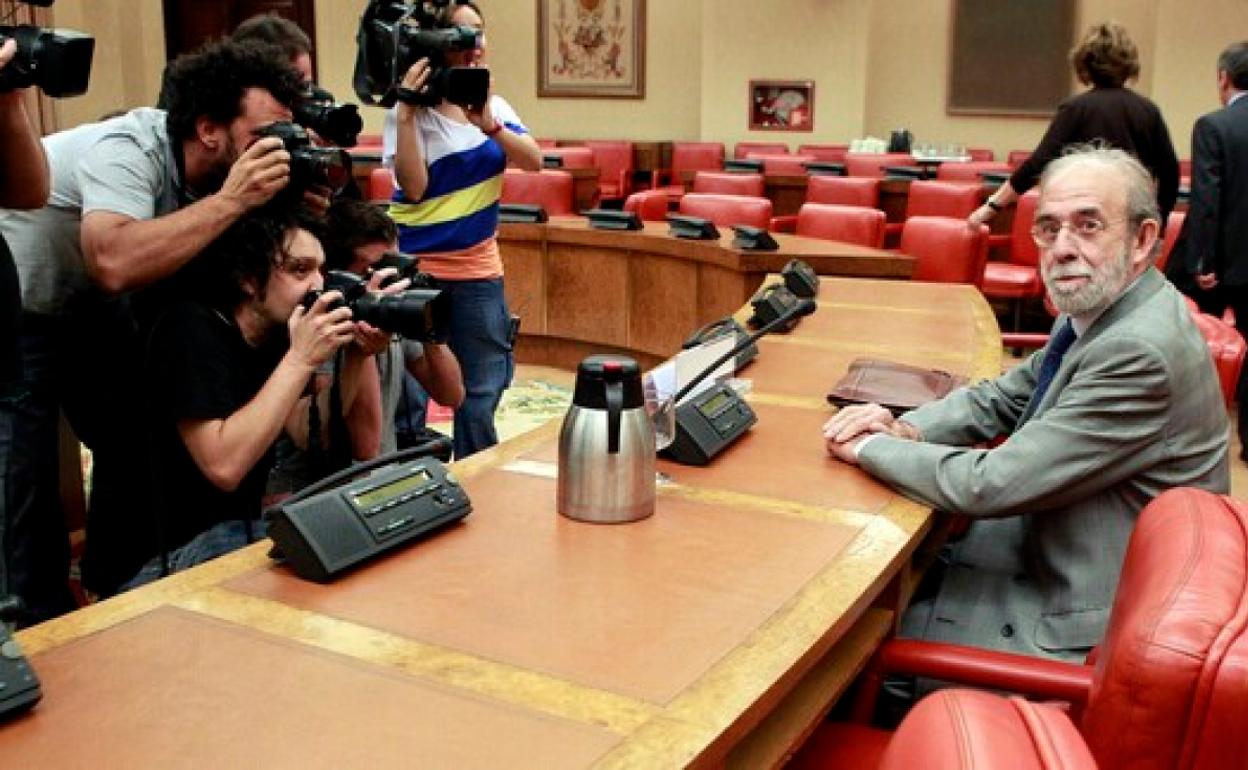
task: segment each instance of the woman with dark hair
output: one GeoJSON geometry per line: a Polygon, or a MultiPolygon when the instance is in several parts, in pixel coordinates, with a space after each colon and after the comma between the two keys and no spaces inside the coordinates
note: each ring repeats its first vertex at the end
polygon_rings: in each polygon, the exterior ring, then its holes
{"type": "Polygon", "coordinates": [[[1165,123],[1157,106],[1149,100],[1124,86],[1139,75],[1139,52],[1123,26],[1115,21],[1092,25],[1071,53],[1070,59],[1078,80],[1091,89],[1061,103],[1044,136],[1027,161],[968,218],[971,223],[986,224],[999,212],[1035,185],[1043,168],[1069,145],[1099,141],[1134,154],[1154,177],[1163,226],[1176,200],[1179,177],[1178,161],[1165,123]]]}

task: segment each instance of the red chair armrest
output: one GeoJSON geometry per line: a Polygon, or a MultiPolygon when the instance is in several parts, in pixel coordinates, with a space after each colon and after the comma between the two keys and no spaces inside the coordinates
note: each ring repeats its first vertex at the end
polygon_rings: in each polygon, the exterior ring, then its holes
{"type": "Polygon", "coordinates": [[[769,228],[771,232],[796,233],[797,215],[780,215],[771,218],[769,228]]]}
{"type": "Polygon", "coordinates": [[[879,685],[885,676],[892,674],[939,679],[973,687],[1005,690],[1034,698],[1066,701],[1081,706],[1087,699],[1092,683],[1092,667],[965,646],[906,639],[893,639],[885,642],[876,653],[864,677],[859,694],[852,707],[851,722],[868,723],[874,710],[879,685]]]}
{"type": "Polygon", "coordinates": [[[1003,346],[1011,348],[1039,349],[1045,346],[1049,340],[1049,335],[1045,333],[1006,332],[1001,334],[1003,346]]]}

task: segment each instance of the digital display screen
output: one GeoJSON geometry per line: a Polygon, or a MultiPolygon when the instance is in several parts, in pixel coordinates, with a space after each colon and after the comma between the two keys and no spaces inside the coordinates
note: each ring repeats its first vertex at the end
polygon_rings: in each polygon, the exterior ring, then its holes
{"type": "Polygon", "coordinates": [[[433,479],[427,470],[421,469],[409,475],[386,484],[352,496],[353,503],[359,508],[368,509],[422,486],[433,479]]]}
{"type": "Polygon", "coordinates": [[[731,397],[722,391],[704,403],[699,404],[698,409],[706,416],[711,417],[731,402],[731,397]]]}

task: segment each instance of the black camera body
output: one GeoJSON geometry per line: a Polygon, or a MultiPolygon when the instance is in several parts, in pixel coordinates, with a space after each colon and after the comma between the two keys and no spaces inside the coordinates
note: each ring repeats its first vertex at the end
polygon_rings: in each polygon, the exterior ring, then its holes
{"type": "Polygon", "coordinates": [[[276,137],[282,140],[284,147],[291,157],[290,164],[291,176],[288,191],[300,194],[311,185],[318,185],[329,188],[335,194],[341,191],[351,179],[351,159],[346,151],[336,147],[317,147],[313,145],[307,132],[302,126],[288,121],[278,121],[258,129],[256,133],[261,137],[276,137]]]}
{"type": "Polygon", "coordinates": [[[343,297],[342,302],[331,305],[330,310],[345,306],[350,309],[354,320],[364,321],[383,331],[421,342],[442,342],[449,334],[450,309],[448,297],[439,289],[410,289],[397,294],[383,295],[368,291],[365,280],[347,271],[332,270],[327,272],[323,291],[310,291],[303,297],[302,304],[308,310],[325,291],[340,291],[343,297]]]}
{"type": "Polygon", "coordinates": [[[363,130],[363,122],[359,114],[357,105],[338,103],[333,94],[311,83],[304,95],[296,104],[293,111],[295,122],[302,126],[315,132],[321,137],[339,147],[352,147],[356,145],[359,133],[363,130]]]}
{"type": "MultiPolygon", "coordinates": [[[[91,36],[75,30],[42,28],[29,25],[9,26],[0,25],[0,45],[12,37],[17,43],[16,54],[0,72],[0,93],[36,85],[47,95],[54,98],[77,96],[87,92],[95,42],[91,36]]],[[[31,4],[47,5],[51,2],[31,4]]]]}
{"type": "Polygon", "coordinates": [[[464,26],[447,26],[445,20],[453,6],[451,0],[422,0],[412,3],[389,0],[371,0],[361,19],[357,35],[358,50],[355,74],[355,89],[361,100],[371,104],[377,96],[381,105],[388,108],[398,101],[434,107],[443,99],[456,104],[477,108],[481,107],[488,96],[490,75],[488,69],[476,67],[448,67],[446,53],[472,50],[480,46],[480,31],[464,26]],[[400,84],[408,69],[421,58],[428,58],[430,74],[425,88],[419,93],[402,88],[400,84]]]}
{"type": "Polygon", "coordinates": [[[370,267],[374,272],[388,268],[394,268],[398,271],[395,276],[381,283],[382,288],[401,280],[405,279],[409,280],[409,289],[439,289],[437,281],[432,275],[419,271],[419,257],[395,251],[387,251],[370,267]]]}

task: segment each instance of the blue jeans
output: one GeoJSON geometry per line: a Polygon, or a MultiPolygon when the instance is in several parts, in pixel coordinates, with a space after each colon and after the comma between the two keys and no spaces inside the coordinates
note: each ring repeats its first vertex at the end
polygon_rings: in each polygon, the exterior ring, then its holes
{"type": "MultiPolygon", "coordinates": [[[[464,281],[439,281],[439,286],[450,298],[450,329],[448,345],[459,361],[466,391],[464,402],[454,411],[454,458],[461,459],[498,443],[493,418],[504,390],[510,385],[514,372],[513,345],[509,339],[510,315],[504,295],[502,278],[464,281]]],[[[426,397],[412,378],[404,380],[413,414],[404,416],[402,400],[396,419],[396,429],[402,431],[406,425],[423,426],[426,397]]]]}
{"type": "MultiPolygon", "coordinates": [[[[266,526],[263,521],[256,520],[249,522],[233,520],[222,522],[198,535],[186,544],[168,553],[169,574],[173,574],[240,549],[265,536],[266,526]]],[[[162,560],[157,556],[144,565],[137,575],[120,587],[120,591],[128,591],[162,578],[162,560]]]]}

